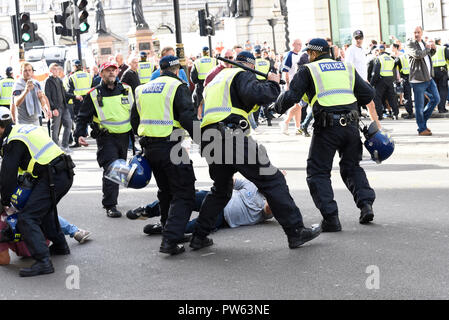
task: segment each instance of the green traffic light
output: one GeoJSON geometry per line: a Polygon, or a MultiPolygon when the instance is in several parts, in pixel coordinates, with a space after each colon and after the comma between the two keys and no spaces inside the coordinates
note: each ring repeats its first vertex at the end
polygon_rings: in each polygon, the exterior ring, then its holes
{"type": "Polygon", "coordinates": [[[86,32],[87,32],[89,28],[89,24],[85,22],[84,22],[80,24],[80,31],[81,33],[86,32]]]}
{"type": "Polygon", "coordinates": [[[29,42],[31,38],[31,35],[28,33],[24,33],[23,35],[22,33],[22,38],[23,42],[29,42]]]}

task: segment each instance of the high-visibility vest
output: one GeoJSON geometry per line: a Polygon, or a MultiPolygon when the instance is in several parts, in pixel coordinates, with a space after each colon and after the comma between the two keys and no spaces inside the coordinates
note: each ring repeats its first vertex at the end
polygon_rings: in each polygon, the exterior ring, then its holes
{"type": "Polygon", "coordinates": [[[378,57],[379,60],[381,65],[380,76],[385,77],[393,77],[394,75],[393,71],[395,62],[393,58],[387,54],[383,54],[378,57]]]}
{"type": "Polygon", "coordinates": [[[339,62],[329,59],[324,59],[305,65],[309,69],[314,82],[316,93],[310,104],[312,107],[317,101],[321,106],[326,107],[351,104],[357,101],[357,100],[354,94],[355,80],[355,69],[353,65],[349,63],[339,62]]]}
{"type": "MultiPolygon", "coordinates": [[[[255,70],[268,74],[268,73],[270,69],[270,62],[267,60],[262,58],[258,58],[257,60],[256,58],[255,69],[255,70]]],[[[262,76],[258,75],[256,76],[258,80],[267,80],[265,79],[267,78],[262,76]]]]}
{"type": "Polygon", "coordinates": [[[33,175],[33,172],[35,164],[46,165],[50,163],[50,162],[64,153],[53,141],[49,136],[47,129],[39,126],[29,125],[14,125],[7,139],[7,143],[14,141],[21,141],[26,145],[31,156],[31,159],[27,168],[20,168],[19,173],[27,172],[33,175]]]}
{"type": "Polygon", "coordinates": [[[409,60],[407,55],[402,55],[398,58],[400,59],[402,68],[401,67],[400,73],[404,75],[409,75],[410,73],[410,67],[409,60]]]}
{"type": "Polygon", "coordinates": [[[70,76],[74,85],[74,94],[77,96],[85,96],[91,90],[92,84],[92,79],[89,73],[88,73],[81,71],[77,71],[70,76]]]}
{"type": "Polygon", "coordinates": [[[202,57],[204,58],[197,59],[194,64],[196,69],[198,73],[198,79],[201,80],[205,80],[208,74],[216,65],[216,60],[215,58],[207,57],[202,57]]]}
{"type": "Polygon", "coordinates": [[[201,124],[201,128],[205,127],[205,126],[217,123],[225,119],[232,114],[242,115],[248,122],[248,113],[243,110],[232,105],[230,89],[233,80],[237,74],[244,71],[242,68],[225,68],[205,87],[204,96],[204,116],[201,124]]]}
{"type": "MultiPolygon", "coordinates": [[[[69,77],[66,76],[64,79],[63,84],[66,91],[70,90],[69,89],[69,77]]],[[[68,102],[68,104],[73,104],[73,99],[69,99],[68,102]]]]}
{"type": "Polygon", "coordinates": [[[14,83],[15,83],[14,79],[8,78],[4,78],[6,79],[0,80],[0,105],[9,107],[12,101],[12,96],[14,83]]]}
{"type": "Polygon", "coordinates": [[[178,87],[183,83],[175,78],[162,75],[162,76],[136,88],[136,104],[140,119],[140,123],[138,129],[138,136],[155,137],[167,137],[172,133],[174,128],[182,128],[179,122],[174,120],[173,107],[174,100],[178,87]]]}
{"type": "Polygon", "coordinates": [[[447,62],[446,63],[445,51],[445,47],[443,46],[437,46],[436,48],[436,52],[432,57],[432,61],[433,67],[441,67],[446,66],[447,62]]]}
{"type": "Polygon", "coordinates": [[[153,72],[154,68],[154,67],[153,63],[146,61],[148,62],[139,62],[138,65],[138,73],[141,84],[145,84],[149,82],[151,80],[151,76],[153,72]]]}
{"type": "Polygon", "coordinates": [[[90,92],[90,96],[94,105],[97,115],[93,117],[93,121],[99,125],[100,129],[105,129],[110,133],[117,134],[130,132],[132,129],[130,121],[131,110],[134,100],[131,87],[123,84],[126,91],[118,95],[106,97],[99,96],[97,87],[90,92]]]}

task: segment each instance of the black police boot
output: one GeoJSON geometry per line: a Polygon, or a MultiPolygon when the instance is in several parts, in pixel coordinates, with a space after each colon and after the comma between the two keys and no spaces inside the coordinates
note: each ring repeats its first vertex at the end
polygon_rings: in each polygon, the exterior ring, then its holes
{"type": "Polygon", "coordinates": [[[271,127],[272,125],[272,120],[273,119],[269,118],[267,120],[267,126],[271,127]]]}
{"type": "Polygon", "coordinates": [[[54,269],[51,260],[47,257],[41,260],[37,260],[30,268],[24,268],[20,269],[19,274],[22,277],[31,277],[46,274],[54,273],[54,269]]]}
{"type": "Polygon", "coordinates": [[[158,235],[162,234],[163,228],[163,227],[160,222],[156,224],[149,224],[144,227],[143,232],[148,235],[158,235]]]}
{"type": "Polygon", "coordinates": [[[194,250],[199,250],[213,245],[213,241],[211,238],[205,237],[201,237],[197,235],[193,235],[193,236],[190,242],[190,247],[194,250]]]}
{"type": "Polygon", "coordinates": [[[106,208],[106,213],[108,217],[115,218],[119,218],[123,215],[122,214],[120,211],[119,212],[115,206],[114,207],[106,208]]]}
{"type": "Polygon", "coordinates": [[[68,255],[70,254],[70,250],[68,246],[59,247],[54,244],[52,244],[49,248],[50,254],[53,255],[68,255]]]}
{"type": "Polygon", "coordinates": [[[373,210],[371,204],[366,204],[362,207],[361,212],[360,218],[359,220],[360,224],[367,224],[374,220],[374,216],[373,210]]]}
{"type": "Polygon", "coordinates": [[[159,252],[172,255],[182,254],[181,253],[185,252],[185,247],[177,242],[171,241],[165,238],[163,238],[161,244],[159,252]]]}
{"type": "Polygon", "coordinates": [[[192,239],[192,235],[188,235],[186,233],[182,239],[177,242],[180,243],[186,243],[191,241],[192,239]]]}
{"type": "Polygon", "coordinates": [[[135,220],[141,218],[139,219],[144,219],[148,218],[145,215],[145,207],[139,207],[132,210],[127,211],[126,215],[128,219],[135,220]]]}
{"type": "Polygon", "coordinates": [[[290,249],[294,249],[299,247],[305,243],[314,239],[320,235],[321,231],[321,227],[317,225],[318,226],[313,226],[312,228],[308,228],[302,227],[296,228],[287,234],[289,246],[290,249]]]}
{"type": "Polygon", "coordinates": [[[342,227],[339,220],[338,216],[334,215],[336,216],[329,216],[324,219],[323,220],[321,224],[322,232],[328,233],[333,232],[338,232],[342,231],[342,227]]]}

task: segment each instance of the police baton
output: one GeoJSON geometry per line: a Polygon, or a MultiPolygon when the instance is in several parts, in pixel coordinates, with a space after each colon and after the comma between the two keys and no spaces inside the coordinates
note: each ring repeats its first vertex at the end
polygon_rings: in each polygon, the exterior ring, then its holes
{"type": "MultiPolygon", "coordinates": [[[[255,73],[255,74],[263,77],[266,79],[268,78],[268,74],[266,74],[262,72],[248,67],[234,61],[226,59],[226,58],[219,57],[216,59],[224,62],[235,66],[243,69],[250,72],[255,73]]],[[[284,85],[285,83],[285,81],[281,80],[279,84],[284,85]]]]}

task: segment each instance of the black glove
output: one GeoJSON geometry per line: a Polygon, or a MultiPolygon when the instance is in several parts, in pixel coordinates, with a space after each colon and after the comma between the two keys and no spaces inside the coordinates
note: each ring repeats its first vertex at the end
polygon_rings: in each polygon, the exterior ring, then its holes
{"type": "Polygon", "coordinates": [[[282,92],[277,99],[275,103],[271,107],[273,111],[279,114],[282,114],[291,107],[291,106],[287,108],[284,105],[285,96],[286,92],[282,92]]]}

